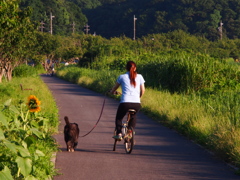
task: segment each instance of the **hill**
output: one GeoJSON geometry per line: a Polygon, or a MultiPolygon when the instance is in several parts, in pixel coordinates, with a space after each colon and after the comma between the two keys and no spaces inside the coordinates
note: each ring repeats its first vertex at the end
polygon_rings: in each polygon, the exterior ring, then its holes
{"type": "Polygon", "coordinates": [[[240,21],[239,13],[240,9],[240,2],[237,0],[224,0],[220,1],[208,0],[209,1],[201,0],[178,0],[180,1],[171,0],[114,0],[106,2],[102,1],[102,6],[92,9],[84,10],[84,15],[85,13],[92,31],[96,31],[96,33],[107,37],[118,36],[123,34],[129,37],[133,37],[133,17],[136,16],[136,36],[139,37],[149,34],[163,33],[179,29],[192,34],[203,36],[211,40],[215,40],[219,39],[219,30],[221,20],[223,25],[223,36],[230,38],[240,38],[240,33],[239,29],[240,21]]]}
{"type": "Polygon", "coordinates": [[[47,1],[43,0],[34,0],[30,1],[24,0],[20,3],[22,7],[31,6],[33,10],[32,20],[39,22],[43,21],[45,23],[45,27],[44,31],[49,31],[50,25],[50,12],[52,12],[55,17],[53,20],[53,33],[66,35],[70,34],[74,31],[82,34],[86,28],[85,26],[87,22],[89,26],[89,33],[93,34],[95,32],[97,34],[107,38],[124,35],[128,37],[133,37],[134,14],[136,17],[136,36],[140,37],[144,35],[151,34],[163,33],[180,29],[191,34],[203,36],[211,40],[216,40],[220,38],[220,33],[219,29],[221,20],[223,24],[222,29],[223,37],[227,37],[232,39],[240,37],[240,17],[239,13],[240,9],[240,2],[237,0],[223,0],[219,1],[209,0],[200,0],[196,1],[182,0],[177,1],[171,0],[86,0],[61,0],[63,1],[51,0],[47,1]]]}

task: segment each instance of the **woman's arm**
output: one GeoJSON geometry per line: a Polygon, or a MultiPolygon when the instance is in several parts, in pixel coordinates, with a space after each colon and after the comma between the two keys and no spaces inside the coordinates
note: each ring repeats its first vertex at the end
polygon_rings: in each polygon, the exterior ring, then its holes
{"type": "Polygon", "coordinates": [[[117,89],[119,88],[120,84],[116,82],[116,83],[112,89],[111,89],[110,93],[113,94],[114,94],[117,89]]]}
{"type": "Polygon", "coordinates": [[[140,99],[142,97],[145,92],[145,85],[143,84],[141,85],[140,86],[140,99]]]}

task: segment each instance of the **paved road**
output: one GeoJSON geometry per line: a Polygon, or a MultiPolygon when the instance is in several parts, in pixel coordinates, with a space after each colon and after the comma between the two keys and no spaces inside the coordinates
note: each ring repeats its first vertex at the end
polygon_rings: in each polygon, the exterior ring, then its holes
{"type": "Polygon", "coordinates": [[[88,136],[79,139],[79,145],[77,149],[74,153],[67,152],[65,143],[63,139],[64,116],[68,116],[71,122],[75,122],[79,124],[80,128],[80,136],[86,134],[95,124],[99,117],[101,110],[104,96],[79,86],[54,77],[46,76],[42,76],[42,78],[52,92],[57,103],[61,123],[59,127],[59,133],[55,137],[60,146],[61,151],[57,153],[56,162],[56,167],[62,175],[56,176],[53,180],[110,180],[114,179],[119,180],[196,180],[239,180],[240,176],[235,175],[232,169],[228,166],[197,145],[183,137],[174,131],[162,126],[140,113],[138,117],[138,121],[136,131],[136,144],[131,154],[125,154],[124,148],[122,143],[118,144],[115,152],[112,151],[113,143],[112,135],[113,135],[115,112],[118,105],[117,101],[107,98],[103,114],[101,120],[96,128],[88,136]]]}

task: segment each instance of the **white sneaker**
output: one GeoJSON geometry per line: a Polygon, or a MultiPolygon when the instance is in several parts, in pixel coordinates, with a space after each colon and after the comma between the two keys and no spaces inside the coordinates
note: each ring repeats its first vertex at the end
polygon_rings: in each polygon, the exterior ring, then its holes
{"type": "Polygon", "coordinates": [[[113,136],[114,139],[120,141],[122,140],[122,134],[120,133],[117,135],[113,136]]]}

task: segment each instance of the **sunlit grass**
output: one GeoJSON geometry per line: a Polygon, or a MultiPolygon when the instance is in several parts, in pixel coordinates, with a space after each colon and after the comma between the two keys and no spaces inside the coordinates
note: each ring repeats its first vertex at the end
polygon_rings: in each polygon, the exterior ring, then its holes
{"type": "Polygon", "coordinates": [[[159,122],[176,128],[181,129],[181,133],[184,133],[190,137],[195,135],[191,134],[191,132],[184,132],[188,130],[180,127],[184,125],[185,128],[198,128],[198,133],[202,133],[207,135],[211,132],[214,122],[211,116],[204,111],[204,108],[199,105],[199,99],[195,97],[196,98],[175,94],[171,94],[168,92],[161,91],[150,89],[152,88],[147,88],[146,92],[142,99],[142,104],[144,112],[151,116],[152,112],[157,112],[153,118],[159,122]]]}

